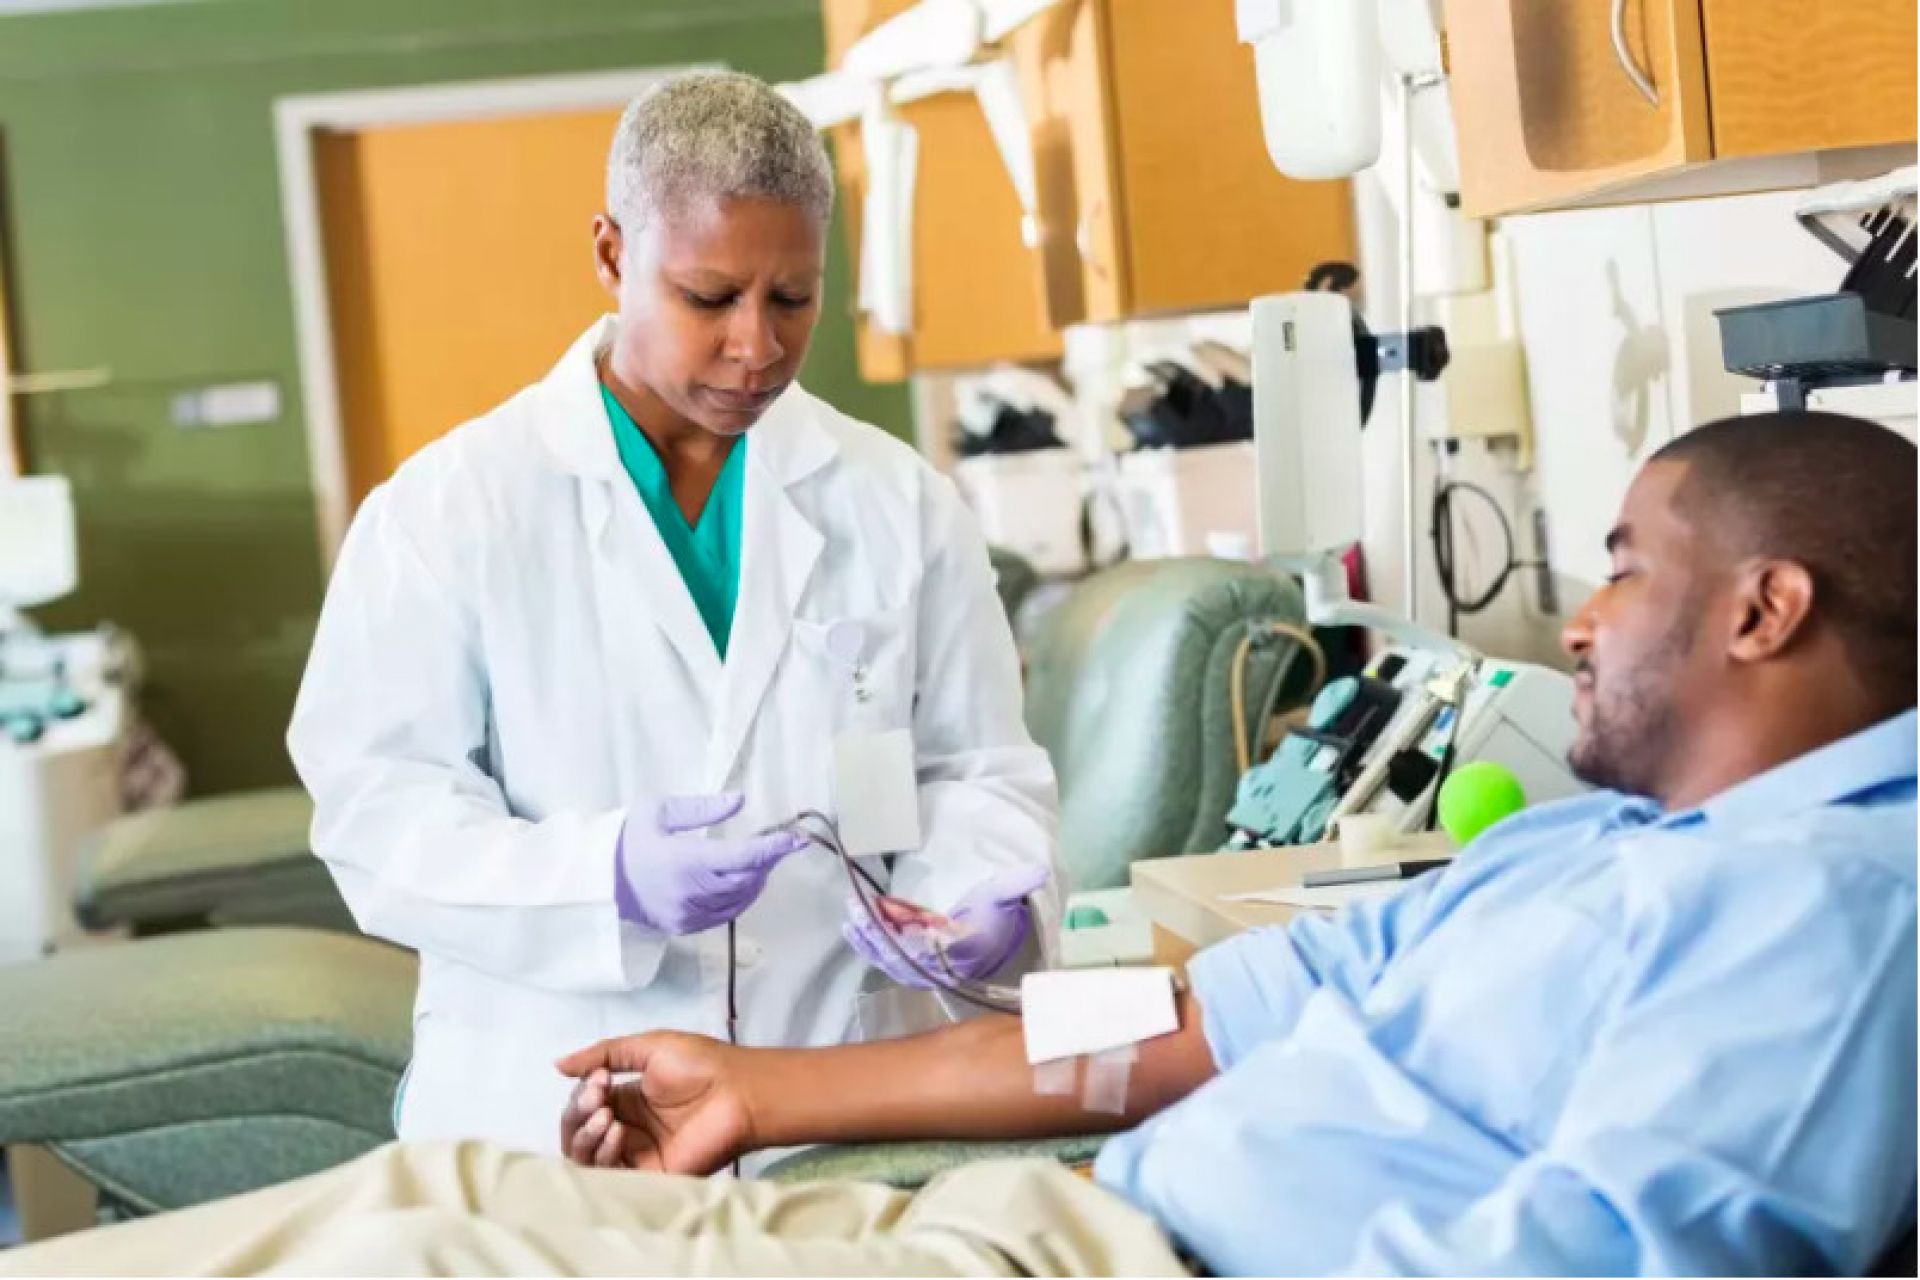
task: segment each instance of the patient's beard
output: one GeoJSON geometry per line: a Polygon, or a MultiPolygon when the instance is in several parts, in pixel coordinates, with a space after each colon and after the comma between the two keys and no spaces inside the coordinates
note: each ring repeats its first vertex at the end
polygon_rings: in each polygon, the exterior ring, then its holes
{"type": "Polygon", "coordinates": [[[1590,720],[1569,751],[1568,762],[1576,777],[1593,786],[1639,796],[1658,796],[1670,774],[1680,736],[1680,718],[1676,704],[1680,673],[1696,632],[1697,611],[1689,608],[1640,660],[1624,670],[1595,671],[1590,720]]]}

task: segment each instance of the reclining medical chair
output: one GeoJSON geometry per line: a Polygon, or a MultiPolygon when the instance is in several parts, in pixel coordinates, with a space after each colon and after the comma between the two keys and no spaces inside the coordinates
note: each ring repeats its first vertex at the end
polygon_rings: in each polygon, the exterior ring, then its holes
{"type": "MultiPolygon", "coordinates": [[[[409,1052],[415,965],[410,953],[360,936],[305,928],[210,928],[76,950],[0,971],[0,1144],[39,1143],[97,1188],[111,1211],[135,1214],[188,1205],[326,1169],[391,1138],[391,1102],[409,1052]]],[[[1062,849],[1072,889],[1123,884],[1133,859],[1207,849],[1220,837],[1243,754],[1239,722],[1263,723],[1267,709],[1306,697],[1314,676],[1297,640],[1303,605],[1294,583],[1253,566],[1206,559],[1127,563],[1080,583],[1047,621],[1029,654],[1028,718],[1036,739],[1053,754],[1062,792],[1062,849]]],[[[270,895],[244,896],[240,830],[263,830],[259,810],[228,812],[226,854],[175,850],[172,859],[203,862],[202,888],[224,883],[224,893],[132,892],[113,874],[154,844],[137,829],[103,845],[84,894],[90,919],[149,932],[199,913],[209,922],[274,919],[270,895]]],[[[962,1160],[1011,1153],[1086,1159],[1098,1141],[1077,1138],[1063,1143],[924,1143],[813,1149],[790,1159],[773,1176],[861,1178],[910,1186],[962,1160]]],[[[220,845],[221,822],[208,821],[209,845],[220,845]]]]}
{"type": "Polygon", "coordinates": [[[88,844],[78,865],[73,908],[81,925],[96,932],[123,930],[136,937],[237,925],[284,924],[353,932],[353,922],[326,868],[309,850],[313,805],[303,788],[285,787],[228,794],[136,813],[109,823],[88,844]]]}

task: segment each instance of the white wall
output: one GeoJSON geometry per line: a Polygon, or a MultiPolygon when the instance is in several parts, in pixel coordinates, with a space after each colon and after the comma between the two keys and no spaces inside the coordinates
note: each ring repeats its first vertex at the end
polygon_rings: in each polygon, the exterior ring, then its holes
{"type": "MultiPolygon", "coordinates": [[[[1504,498],[1525,558],[1533,557],[1531,509],[1544,507],[1561,615],[1573,611],[1608,571],[1603,542],[1630,479],[1643,459],[1680,431],[1738,411],[1740,394],[1759,385],[1724,371],[1714,312],[1719,308],[1834,290],[1845,266],[1799,226],[1791,213],[1799,192],[1778,193],[1514,217],[1495,224],[1510,245],[1511,291],[1526,354],[1535,443],[1533,474],[1516,477],[1507,461],[1468,444],[1455,474],[1487,485],[1504,498]]],[[[1393,190],[1375,175],[1397,173],[1390,152],[1379,169],[1356,180],[1368,319],[1376,328],[1397,327],[1397,216],[1393,190]]],[[[1399,468],[1389,401],[1368,430],[1368,556],[1383,600],[1399,603],[1399,468]]],[[[1464,621],[1463,635],[1486,650],[1539,661],[1559,661],[1557,635],[1562,619],[1539,610],[1531,572],[1523,572],[1489,613],[1464,621]]],[[[1424,456],[1419,481],[1423,574],[1420,615],[1431,624],[1445,617],[1424,536],[1431,459],[1424,456]]],[[[1423,422],[1444,422],[1445,402],[1431,393],[1420,404],[1423,422]]],[[[1487,555],[1497,549],[1497,535],[1479,539],[1487,555]]]]}
{"type": "Polygon", "coordinates": [[[1554,562],[1566,575],[1591,585],[1607,572],[1602,540],[1633,467],[1646,453],[1693,426],[1738,412],[1740,395],[1757,384],[1723,370],[1715,309],[1836,289],[1845,265],[1796,224],[1792,212],[1798,193],[1785,192],[1639,207],[1527,216],[1505,222],[1515,250],[1521,321],[1530,363],[1530,385],[1540,438],[1538,484],[1552,524],[1554,562]]]}

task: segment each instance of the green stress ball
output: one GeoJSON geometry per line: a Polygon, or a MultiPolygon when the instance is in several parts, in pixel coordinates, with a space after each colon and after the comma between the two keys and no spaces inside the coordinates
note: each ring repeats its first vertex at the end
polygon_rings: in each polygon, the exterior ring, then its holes
{"type": "Polygon", "coordinates": [[[1458,847],[1465,847],[1485,830],[1527,806],[1525,792],[1515,775],[1505,766],[1489,761],[1477,761],[1454,769],[1441,788],[1438,799],[1439,824],[1458,847]]]}

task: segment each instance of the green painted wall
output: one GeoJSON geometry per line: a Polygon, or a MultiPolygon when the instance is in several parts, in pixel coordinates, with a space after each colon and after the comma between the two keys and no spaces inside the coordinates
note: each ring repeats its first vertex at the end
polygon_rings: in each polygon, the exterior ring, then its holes
{"type": "MultiPolygon", "coordinates": [[[[157,5],[0,18],[0,137],[5,147],[5,222],[17,364],[25,370],[110,367],[109,388],[20,399],[29,469],[70,475],[79,507],[83,583],[77,594],[37,615],[58,630],[110,619],[137,634],[148,656],[147,714],[182,754],[200,794],[290,780],[282,739],[323,591],[306,457],[271,117],[273,100],[292,94],[624,67],[723,62],[777,81],[813,73],[823,60],[818,0],[175,0],[157,5]],[[190,387],[257,377],[280,384],[284,415],[272,424],[195,433],[170,425],[169,398],[190,387]]],[[[810,386],[851,413],[904,433],[909,410],[902,390],[864,385],[855,373],[845,257],[833,260],[828,304],[806,376],[810,386]]]]}

